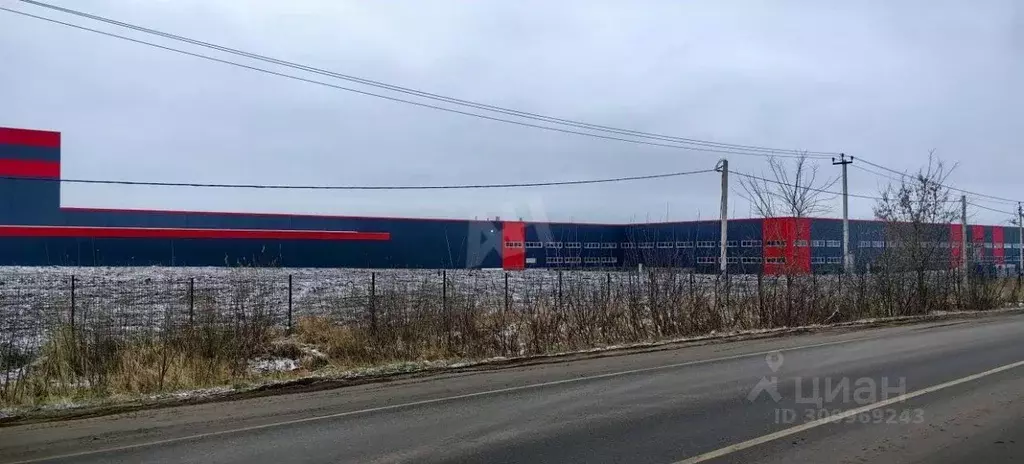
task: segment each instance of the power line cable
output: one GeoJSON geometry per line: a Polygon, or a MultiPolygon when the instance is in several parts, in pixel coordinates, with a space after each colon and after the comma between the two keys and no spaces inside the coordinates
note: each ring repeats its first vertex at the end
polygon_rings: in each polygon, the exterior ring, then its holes
{"type": "MultiPolygon", "coordinates": [[[[25,3],[161,37],[295,69],[437,101],[534,120],[588,130],[697,146],[670,145],[676,148],[751,156],[763,156],[825,158],[840,153],[821,151],[807,151],[717,142],[631,130],[561,118],[460,99],[344,74],[231,48],[70,9],[31,0],[19,0],[25,3]]],[[[527,124],[515,121],[456,110],[343,87],[336,88],[378,98],[503,122],[553,130],[557,129],[527,124]]],[[[6,8],[0,8],[5,11],[109,36],[202,58],[211,58],[143,41],[6,8]]],[[[578,135],[599,136],[595,134],[567,131],[578,135]]],[[[225,64],[241,65],[225,60],[213,59],[225,64]]],[[[279,73],[271,73],[286,77],[279,73]]],[[[634,140],[625,140],[639,143],[634,140]]]]}
{"type": "MultiPolygon", "coordinates": [[[[711,148],[698,148],[641,141],[561,129],[556,127],[542,126],[451,109],[343,87],[259,68],[160,45],[10,9],[0,7],[1,10],[133,42],[257,71],[331,87],[361,94],[419,106],[502,122],[567,133],[626,142],[717,153],[737,154],[747,156],[765,156],[825,158],[838,152],[790,150],[751,145],[731,144],[624,129],[561,118],[460,99],[344,74],[265,56],[111,19],[33,0],[18,0],[24,3],[158,36],[257,60],[358,83],[444,102],[525,118],[590,130],[694,145],[711,148]]],[[[1017,203],[1016,200],[974,192],[946,185],[940,184],[955,191],[1006,203],[1017,203]]],[[[862,158],[857,158],[865,163],[906,178],[910,175],[862,158]]],[[[854,166],[863,171],[895,180],[895,178],[858,166],[854,166]]]]}
{"type": "MultiPolygon", "coordinates": [[[[839,196],[843,193],[817,188],[787,183],[778,180],[736,171],[730,170],[730,173],[743,177],[785,186],[805,189],[816,192],[839,196]]],[[[881,200],[881,197],[877,197],[850,193],[848,197],[876,200],[881,200]]]]}
{"type": "MultiPolygon", "coordinates": [[[[897,182],[902,182],[903,179],[885,173],[872,170],[861,166],[853,165],[854,168],[865,172],[897,182]]],[[[971,202],[981,201],[1001,204],[1005,204],[1006,202],[999,200],[984,199],[980,198],[976,198],[971,202]]],[[[959,203],[960,199],[955,199],[953,200],[947,200],[948,203],[959,203]]],[[[952,190],[956,190],[957,189],[940,184],[952,190]]],[[[976,203],[968,203],[977,205],[976,203]]]]}
{"type": "Polygon", "coordinates": [[[975,207],[994,212],[1001,213],[1016,217],[1018,213],[998,209],[985,206],[969,201],[968,200],[968,204],[975,207]]]}
{"type": "MultiPolygon", "coordinates": [[[[959,192],[964,194],[991,199],[1008,204],[1016,204],[1020,201],[1007,198],[979,193],[959,188],[944,184],[938,184],[951,190],[959,192]]],[[[857,160],[883,170],[900,176],[904,178],[913,178],[914,176],[882,165],[877,163],[872,162],[861,157],[858,157],[857,160]]]]}
{"type": "Polygon", "coordinates": [[[713,169],[700,170],[647,175],[583,180],[539,182],[487,184],[416,185],[373,186],[369,185],[339,186],[329,185],[295,185],[247,184],[140,181],[84,179],[55,179],[51,178],[2,176],[0,179],[9,180],[21,180],[44,181],[79,184],[97,184],[176,187],[218,188],[257,189],[318,190],[448,190],[522,188],[614,183],[668,178],[714,172],[713,169]]]}
{"type": "Polygon", "coordinates": [[[888,179],[897,182],[902,182],[902,178],[898,178],[885,173],[872,170],[856,164],[851,164],[851,167],[870,174],[888,179]]]}

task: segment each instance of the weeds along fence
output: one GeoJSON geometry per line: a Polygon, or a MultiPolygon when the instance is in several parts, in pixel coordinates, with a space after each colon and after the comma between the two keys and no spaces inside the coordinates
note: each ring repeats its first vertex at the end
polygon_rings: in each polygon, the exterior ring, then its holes
{"type": "Polygon", "coordinates": [[[960,309],[989,309],[1018,299],[1020,281],[980,275],[972,276],[966,289],[956,272],[932,272],[923,276],[906,274],[739,276],[727,277],[700,275],[677,269],[646,269],[642,271],[531,271],[511,273],[475,270],[401,271],[259,269],[138,271],[129,269],[56,269],[0,271],[0,399],[68,395],[78,391],[151,392],[183,387],[222,384],[247,375],[251,360],[271,356],[298,357],[298,353],[280,353],[282,337],[318,347],[337,366],[367,365],[388,361],[528,355],[745,329],[763,329],[960,309]]]}

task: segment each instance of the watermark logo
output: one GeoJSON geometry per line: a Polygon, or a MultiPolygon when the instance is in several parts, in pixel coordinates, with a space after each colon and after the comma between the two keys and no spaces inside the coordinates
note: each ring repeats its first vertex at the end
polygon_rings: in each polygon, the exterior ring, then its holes
{"type": "MultiPolygon", "coordinates": [[[[778,377],[774,375],[770,377],[762,377],[748,395],[748,401],[754,402],[763,394],[767,394],[773,401],[777,403],[781,401],[782,397],[778,390],[778,377]]],[[[773,374],[776,374],[782,366],[784,359],[782,353],[776,351],[766,355],[766,362],[773,374]]]]}
{"type": "Polygon", "coordinates": [[[755,402],[764,397],[770,398],[774,403],[791,402],[797,407],[775,409],[775,422],[782,424],[793,424],[801,417],[804,421],[827,420],[867,423],[921,423],[925,419],[922,409],[880,408],[852,415],[845,412],[849,409],[866,406],[906,395],[906,379],[902,377],[895,378],[885,377],[877,379],[870,377],[807,377],[797,376],[780,383],[779,372],[785,361],[781,352],[773,352],[766,355],[765,361],[772,374],[768,376],[763,376],[749,392],[747,396],[748,401],[755,402]],[[780,386],[788,386],[791,379],[792,389],[782,389],[787,392],[792,391],[792,398],[786,398],[780,390],[780,386]]]}

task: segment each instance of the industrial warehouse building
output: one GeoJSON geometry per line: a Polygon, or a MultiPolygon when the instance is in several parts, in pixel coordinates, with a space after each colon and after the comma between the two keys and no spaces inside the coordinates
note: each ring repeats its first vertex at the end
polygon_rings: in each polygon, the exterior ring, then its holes
{"type": "MultiPolygon", "coordinates": [[[[617,268],[641,265],[685,267],[700,272],[717,272],[721,230],[719,221],[624,224],[547,223],[491,220],[461,220],[69,208],[60,207],[60,133],[0,127],[0,265],[131,266],[240,266],[400,268],[617,268]]],[[[727,269],[732,273],[835,272],[842,269],[842,225],[841,220],[810,218],[729,219],[727,240],[727,269]]],[[[973,263],[1012,268],[1021,255],[1020,238],[1017,227],[970,225],[967,229],[973,263]]],[[[885,248],[899,245],[885,240],[883,222],[850,220],[850,246],[856,268],[864,271],[885,248]]],[[[945,250],[951,267],[960,262],[961,225],[937,226],[936,239],[924,245],[945,250]]]]}

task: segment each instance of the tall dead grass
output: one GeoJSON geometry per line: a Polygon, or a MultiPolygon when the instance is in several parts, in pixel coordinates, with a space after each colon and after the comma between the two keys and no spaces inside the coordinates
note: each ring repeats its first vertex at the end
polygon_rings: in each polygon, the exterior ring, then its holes
{"type": "Polygon", "coordinates": [[[372,366],[390,362],[523,356],[743,330],[842,322],[866,318],[902,316],[949,310],[984,310],[1019,301],[1021,294],[1020,280],[974,274],[965,288],[956,272],[931,272],[924,283],[909,274],[734,276],[726,278],[688,273],[677,269],[648,269],[643,272],[571,272],[506,274],[502,280],[482,273],[423,272],[418,280],[376,280],[374,286],[345,300],[346,312],[298,316],[290,336],[280,316],[284,311],[273,287],[254,277],[232,281],[228,299],[198,292],[186,318],[154,313],[146,324],[123,325],[117,313],[81,303],[75,324],[65,318],[50,326],[44,343],[35,350],[21,349],[12,342],[0,348],[0,405],[30,405],[120,395],[142,395],[255,381],[259,375],[248,368],[252,360],[268,357],[298,359],[306,371],[329,364],[339,367],[372,366]]]}

